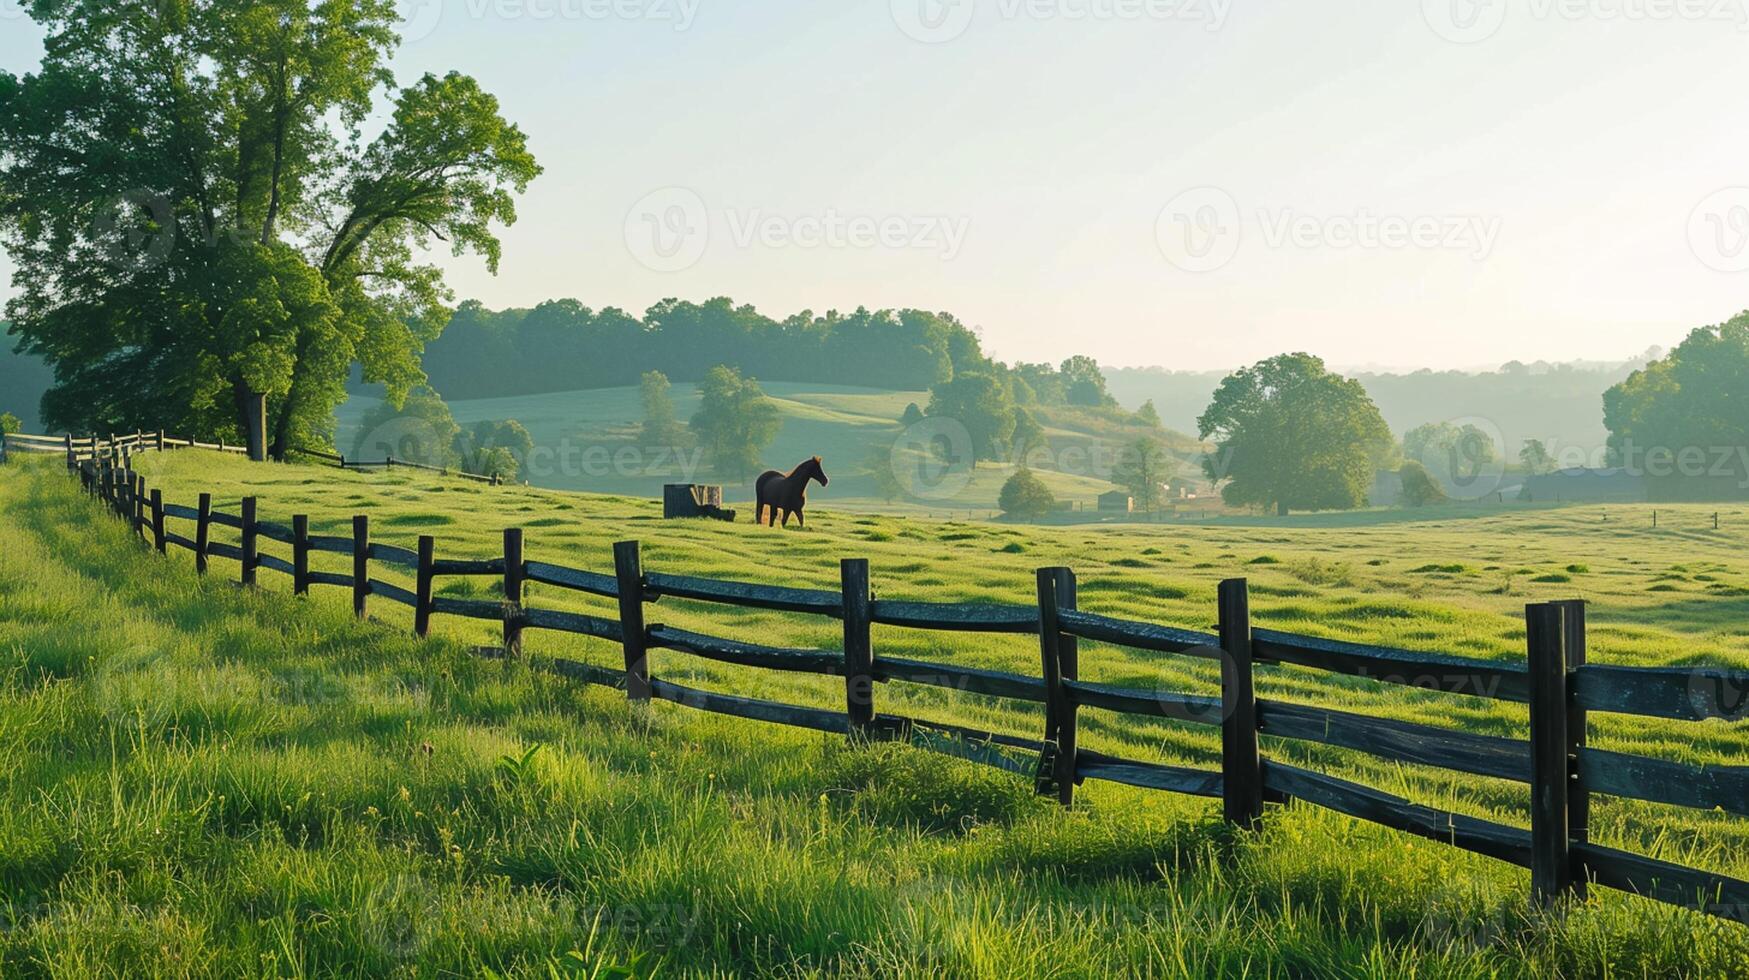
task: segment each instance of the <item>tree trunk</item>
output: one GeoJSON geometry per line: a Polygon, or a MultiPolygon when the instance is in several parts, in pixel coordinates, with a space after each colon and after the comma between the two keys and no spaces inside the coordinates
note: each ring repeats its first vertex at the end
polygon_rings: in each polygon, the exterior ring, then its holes
{"type": "Polygon", "coordinates": [[[239,425],[243,432],[250,460],[263,461],[267,458],[266,419],[266,395],[252,391],[245,383],[238,381],[233,383],[233,391],[239,425]]]}
{"type": "Polygon", "coordinates": [[[1277,507],[1277,515],[1283,517],[1289,516],[1289,510],[1288,505],[1284,502],[1278,502],[1277,507]]]}

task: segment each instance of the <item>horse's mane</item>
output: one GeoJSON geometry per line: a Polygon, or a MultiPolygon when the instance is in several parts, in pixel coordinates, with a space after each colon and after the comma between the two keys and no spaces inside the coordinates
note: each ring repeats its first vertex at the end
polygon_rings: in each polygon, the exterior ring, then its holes
{"type": "Polygon", "coordinates": [[[787,477],[792,477],[811,466],[818,468],[821,465],[820,456],[813,456],[799,464],[786,474],[787,477]]]}

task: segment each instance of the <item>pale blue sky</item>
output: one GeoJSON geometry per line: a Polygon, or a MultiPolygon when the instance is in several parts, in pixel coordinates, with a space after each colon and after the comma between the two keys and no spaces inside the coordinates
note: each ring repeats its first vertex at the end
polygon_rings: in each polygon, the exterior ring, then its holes
{"type": "MultiPolygon", "coordinates": [[[[1216,369],[1299,348],[1344,365],[1479,366],[1517,359],[1623,358],[1749,307],[1749,0],[1184,0],[422,0],[408,0],[414,34],[396,63],[401,75],[456,69],[477,76],[528,134],[547,172],[524,199],[497,278],[470,261],[448,263],[458,295],[505,307],[565,296],[640,311],[660,298],[730,295],[778,317],[801,308],[915,306],[956,312],[1003,358],[1054,359],[1082,351],[1111,364],[1216,369]],[[1349,246],[1380,221],[1388,243],[1349,246]]],[[[0,65],[27,71],[38,57],[40,34],[0,0],[0,65]]]]}

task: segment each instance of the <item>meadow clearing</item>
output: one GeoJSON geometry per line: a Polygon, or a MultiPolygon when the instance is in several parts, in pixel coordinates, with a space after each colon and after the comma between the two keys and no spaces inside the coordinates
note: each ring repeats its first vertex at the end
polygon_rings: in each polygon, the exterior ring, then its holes
{"type": "MultiPolygon", "coordinates": [[[[990,976],[1720,976],[1749,970],[1749,929],[1600,889],[1560,921],[1529,914],[1523,871],[1306,806],[1271,808],[1258,834],[1230,832],[1215,802],[1089,782],[1066,813],[1013,775],[897,746],[871,746],[663,705],[631,708],[621,695],[470,653],[496,637],[490,625],[438,617],[431,640],[412,639],[407,610],[379,602],[360,624],[341,589],[295,600],[281,575],[256,594],[235,589],[233,562],[200,579],[185,554],[143,550],[50,459],[18,459],[0,472],[0,770],[9,773],[0,810],[0,973],[11,975],[410,975],[818,974],[990,976]]],[[[614,540],[641,540],[646,570],[836,588],[839,557],[868,557],[882,598],[1025,601],[1037,566],[1074,566],[1084,609],[1198,629],[1212,625],[1217,581],[1249,577],[1256,625],[1481,658],[1522,659],[1526,601],[1591,599],[1591,663],[1749,665],[1749,509],[1678,508],[1586,507],[1155,526],[1040,528],[833,512],[830,491],[816,501],[807,531],[663,520],[653,500],[469,484],[410,473],[363,474],[182,451],[141,457],[136,468],[176,504],[209,490],[222,511],[255,494],[267,521],[308,513],[314,534],[346,534],[352,513],[370,513],[374,540],[405,546],[434,533],[440,559],[495,556],[504,526],[525,528],[529,558],[609,571],[614,540]]],[[[1260,695],[1501,735],[1524,735],[1522,707],[1275,667],[1259,671],[1260,695]]],[[[1749,822],[1726,816],[1601,797],[1593,806],[1592,840],[1743,877],[1749,874],[1749,822]]],[[[1510,783],[1382,763],[1359,753],[1264,738],[1264,754],[1340,774],[1431,804],[1522,826],[1529,791],[1510,783]]],[[[1593,716],[1592,745],[1697,763],[1744,764],[1745,726],[1593,716]]],[[[1083,712],[1083,747],[1182,765],[1218,766],[1218,734],[1181,723],[1083,712]]],[[[842,707],[842,682],[738,668],[658,650],[653,673],[684,684],[795,703],[842,707]]],[[[738,638],[827,649],[840,642],[834,622],[662,600],[648,619],[738,638]]],[[[879,652],[1031,673],[1039,669],[1036,639],[875,630],[879,652]]],[[[1036,711],[942,689],[883,684],[876,709],[1037,737],[1036,711]]],[[[1208,695],[1219,685],[1210,664],[1083,643],[1082,678],[1208,695]]],[[[527,653],[616,665],[618,648],[583,638],[530,634],[527,653]]],[[[607,604],[533,585],[529,604],[609,614],[607,604]]],[[[440,594],[486,597],[485,580],[445,580],[440,594]]],[[[341,557],[317,555],[316,569],[342,571],[341,557]]]]}
{"type": "MultiPolygon", "coordinates": [[[[1013,471],[1011,464],[986,461],[964,469],[964,485],[954,484],[930,500],[887,499],[874,477],[876,470],[893,468],[892,446],[906,431],[900,420],[909,404],[929,405],[930,393],[809,383],[769,382],[761,384],[782,423],[775,439],[762,453],[768,465],[785,470],[813,455],[822,455],[834,484],[833,502],[841,508],[865,512],[992,516],[1002,484],[1013,471]]],[[[703,456],[694,446],[644,448],[638,439],[644,412],[637,386],[451,401],[447,403],[459,424],[516,419],[528,429],[536,446],[555,450],[531,458],[522,477],[539,487],[655,497],[665,483],[724,480],[701,466],[703,456]],[[632,449],[636,465],[615,464],[613,454],[632,449]]],[[[1058,499],[1092,509],[1100,493],[1116,489],[1109,479],[1109,454],[1119,440],[1110,425],[1062,409],[1044,425],[1054,452],[1034,469],[1058,499]]],[[[336,447],[352,455],[366,415],[380,400],[361,395],[350,399],[338,409],[336,447]]],[[[677,416],[683,423],[699,408],[698,385],[681,381],[670,389],[677,416]]],[[[1164,437],[1174,449],[1188,451],[1196,442],[1173,432],[1164,437]]],[[[916,448],[902,443],[899,457],[913,455],[916,448]]],[[[750,487],[729,487],[730,493],[750,494],[750,487]]],[[[380,449],[365,454],[380,459],[380,449]]]]}

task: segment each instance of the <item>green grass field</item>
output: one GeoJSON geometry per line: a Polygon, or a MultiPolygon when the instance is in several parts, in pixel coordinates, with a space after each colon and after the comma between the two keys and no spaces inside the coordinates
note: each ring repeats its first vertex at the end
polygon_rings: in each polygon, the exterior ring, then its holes
{"type": "MultiPolygon", "coordinates": [[[[678,453],[646,452],[632,456],[631,466],[614,461],[615,452],[641,449],[637,437],[643,414],[638,387],[623,387],[449,402],[453,415],[462,425],[513,418],[523,423],[543,452],[532,459],[525,476],[535,487],[648,496],[659,496],[663,482],[725,482],[730,505],[751,500],[751,489],[712,472],[684,446],[678,453]]],[[[823,455],[832,483],[830,498],[834,506],[866,512],[989,514],[1012,467],[988,462],[977,465],[963,489],[928,499],[885,500],[871,474],[876,461],[887,466],[893,440],[904,431],[899,421],[909,403],[928,405],[929,393],[778,382],[761,385],[777,407],[783,427],[763,455],[764,465],[786,471],[811,455],[823,455]]],[[[1037,471],[1058,498],[1092,507],[1099,493],[1115,489],[1098,467],[1071,453],[1066,467],[1045,466],[1037,471]]],[[[342,453],[352,453],[365,414],[378,400],[360,396],[340,407],[336,443],[342,453]]],[[[1103,441],[1102,435],[1083,428],[1046,427],[1054,450],[1085,450],[1103,441]]],[[[671,392],[679,419],[688,419],[698,407],[696,384],[678,383],[671,392]]]]}
{"type": "MultiPolygon", "coordinates": [[[[1496,862],[1307,807],[1272,808],[1258,834],[1228,832],[1214,802],[1089,782],[1067,813],[1009,774],[898,746],[870,746],[661,704],[633,709],[617,691],[577,687],[521,664],[478,660],[469,648],[495,639],[489,624],[438,617],[432,640],[412,639],[408,610],[382,602],[359,624],[340,589],[294,600],[284,577],[265,572],[261,593],[238,591],[232,562],[199,579],[187,554],[150,555],[81,494],[53,459],[19,460],[0,474],[0,968],[1,976],[611,975],[614,968],[665,975],[1585,977],[1744,976],[1749,929],[1600,889],[1561,921],[1529,915],[1527,874],[1496,862]]],[[[1257,625],[1471,656],[1521,659],[1526,601],[1590,598],[1593,663],[1749,665],[1749,510],[1673,509],[1611,508],[1179,527],[1024,528],[818,511],[805,532],[661,519],[654,501],[242,462],[189,451],[142,458],[140,470],[178,504],[210,489],[220,510],[256,494],[268,521],[309,513],[314,533],[344,535],[351,513],[370,513],[376,540],[404,545],[433,532],[440,557],[491,557],[505,525],[528,530],[528,558],[608,571],[612,541],[640,539],[647,570],[836,588],[838,557],[867,556],[881,597],[1028,602],[1036,566],[1075,566],[1083,608],[1199,629],[1212,625],[1217,581],[1247,575],[1257,625]]],[[[1258,675],[1262,695],[1501,735],[1524,735],[1523,708],[1272,667],[1258,675]]],[[[1646,803],[1598,799],[1592,840],[1749,877],[1749,821],[1646,803]]],[[[1265,738],[1263,752],[1437,805],[1522,826],[1528,819],[1526,788],[1265,738]]],[[[1746,726],[1594,717],[1592,745],[1699,763],[1743,764],[1746,726]]],[[[1084,747],[1158,761],[1217,767],[1214,731],[1084,710],[1084,747]]],[[[663,600],[648,619],[762,643],[834,647],[836,622],[663,600]]],[[[658,650],[656,675],[701,688],[839,708],[842,682],[735,668],[658,650]]],[[[876,692],[880,710],[1036,737],[1037,711],[939,689],[890,684],[876,692]]],[[[1033,673],[1037,641],[875,628],[879,652],[1033,673]]],[[[1204,663],[1083,643],[1083,679],[1211,695],[1219,681],[1204,663]]],[[[530,633],[530,659],[561,655],[612,667],[618,648],[582,638],[530,633]]],[[[611,614],[604,603],[535,585],[530,604],[611,614]]],[[[487,580],[444,580],[447,595],[489,595],[487,580]]],[[[316,568],[342,572],[344,558],[316,555],[316,568]]]]}

